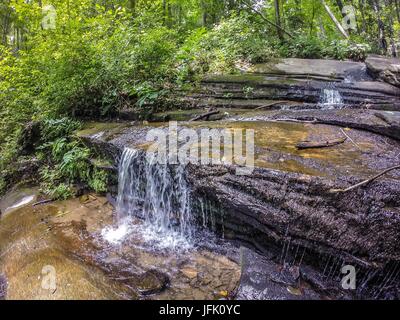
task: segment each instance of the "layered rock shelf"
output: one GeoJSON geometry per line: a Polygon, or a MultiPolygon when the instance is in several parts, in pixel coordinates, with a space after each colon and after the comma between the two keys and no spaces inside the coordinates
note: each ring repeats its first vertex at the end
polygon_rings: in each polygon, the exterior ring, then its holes
{"type": "MultiPolygon", "coordinates": [[[[154,122],[90,123],[77,135],[87,144],[112,159],[116,165],[124,148],[147,149],[146,134],[153,128],[168,130],[167,120],[179,120],[179,129],[253,129],[255,133],[255,170],[251,175],[237,176],[234,165],[205,166],[190,164],[185,168],[187,181],[192,191],[194,214],[211,216],[213,222],[208,226],[222,236],[258,250],[273,263],[286,258],[296,262],[301,251],[304,260],[316,270],[322,271],[331,258],[336,261],[335,268],[346,263],[356,265],[363,270],[366,283],[378,282],[376,277],[368,277],[373,270],[382,272],[388,268],[395,269],[400,261],[399,239],[400,233],[400,171],[394,170],[347,192],[335,192],[331,190],[345,189],[377,175],[386,169],[400,164],[400,89],[390,84],[373,80],[364,63],[328,61],[309,62],[298,59],[289,59],[270,65],[256,66],[242,74],[207,78],[202,83],[200,89],[185,100],[190,106],[182,105],[182,109],[153,115],[154,122]],[[300,150],[297,146],[304,141],[342,141],[322,148],[300,150]],[[339,92],[340,102],[323,101],[325,90],[339,92]],[[214,110],[207,121],[189,122],[207,111],[214,110]],[[206,213],[199,208],[208,203],[206,213]]],[[[242,289],[242,298],[247,296],[242,289]]]]}

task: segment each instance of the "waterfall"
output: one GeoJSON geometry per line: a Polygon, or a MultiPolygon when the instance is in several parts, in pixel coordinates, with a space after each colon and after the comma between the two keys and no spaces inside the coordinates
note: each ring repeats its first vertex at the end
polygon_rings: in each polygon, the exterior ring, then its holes
{"type": "Polygon", "coordinates": [[[130,217],[134,216],[142,218],[145,222],[145,226],[143,226],[143,235],[146,241],[155,242],[155,246],[166,247],[187,246],[191,241],[193,234],[193,227],[190,209],[190,191],[185,179],[185,167],[182,165],[176,165],[160,164],[156,161],[156,157],[146,157],[146,152],[133,149],[126,148],[122,155],[119,167],[119,185],[117,203],[118,221],[123,221],[130,217]]]}
{"type": "Polygon", "coordinates": [[[331,84],[328,88],[323,89],[320,105],[322,106],[322,109],[332,109],[339,108],[343,107],[343,100],[341,95],[339,91],[331,84]]]}

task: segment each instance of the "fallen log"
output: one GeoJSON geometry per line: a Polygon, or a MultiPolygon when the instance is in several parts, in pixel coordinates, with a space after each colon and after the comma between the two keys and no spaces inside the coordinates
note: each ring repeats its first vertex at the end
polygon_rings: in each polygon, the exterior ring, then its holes
{"type": "Polygon", "coordinates": [[[308,149],[324,148],[329,147],[335,146],[343,143],[348,139],[346,138],[342,138],[340,139],[331,140],[325,141],[305,141],[301,142],[296,145],[297,149],[301,150],[308,149]]]}
{"type": "Polygon", "coordinates": [[[217,110],[213,110],[213,111],[208,112],[204,114],[197,116],[189,121],[192,122],[199,121],[204,119],[208,120],[210,116],[219,114],[221,112],[217,110]]]}
{"type": "Polygon", "coordinates": [[[345,189],[332,189],[331,188],[330,193],[345,193],[368,184],[376,180],[386,174],[392,171],[400,169],[400,165],[399,165],[392,167],[385,170],[375,176],[371,178],[361,182],[355,185],[345,189]]]}
{"type": "Polygon", "coordinates": [[[54,200],[50,199],[46,199],[48,200],[43,200],[35,203],[31,205],[33,206],[31,207],[34,207],[50,203],[54,202],[54,200]]]}

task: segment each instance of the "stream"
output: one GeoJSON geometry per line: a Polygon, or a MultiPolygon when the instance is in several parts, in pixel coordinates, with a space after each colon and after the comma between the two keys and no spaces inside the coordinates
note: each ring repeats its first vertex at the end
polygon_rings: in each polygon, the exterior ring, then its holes
{"type": "Polygon", "coordinates": [[[272,70],[267,66],[256,66],[256,71],[238,75],[216,76],[203,80],[200,90],[187,98],[191,104],[199,104],[194,110],[183,108],[153,115],[148,122],[131,115],[134,121],[88,122],[75,134],[88,148],[103,156],[116,183],[110,184],[107,195],[87,194],[70,200],[45,203],[37,186],[15,187],[0,200],[0,299],[128,299],[241,300],[398,299],[400,295],[400,249],[398,242],[400,231],[400,174],[395,170],[351,192],[338,192],[398,164],[400,158],[398,97],[399,89],[371,80],[361,64],[324,61],[318,62],[329,70],[344,69],[340,75],[329,77],[315,65],[308,66],[302,61],[288,59],[278,66],[283,70],[272,70]],[[153,128],[162,133],[169,130],[168,120],[177,123],[177,130],[197,133],[204,129],[226,132],[251,130],[254,134],[254,171],[249,175],[237,175],[238,165],[230,163],[208,164],[158,164],[154,157],[146,157],[146,136],[153,128]],[[199,116],[204,106],[219,108],[217,114],[205,121],[189,121],[199,116]],[[354,288],[343,283],[347,270],[354,270],[356,275],[354,288]],[[340,143],[318,148],[298,148],[303,143],[328,144],[333,141],[340,143]],[[251,95],[243,91],[245,85],[252,85],[251,95]]]}

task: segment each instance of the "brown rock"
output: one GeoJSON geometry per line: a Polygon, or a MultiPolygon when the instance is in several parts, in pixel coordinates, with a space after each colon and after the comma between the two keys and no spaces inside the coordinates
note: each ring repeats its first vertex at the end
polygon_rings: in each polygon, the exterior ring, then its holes
{"type": "Polygon", "coordinates": [[[400,59],[383,57],[383,56],[372,55],[367,58],[366,62],[367,68],[369,73],[377,79],[384,82],[391,84],[395,86],[400,87],[400,59]]]}

